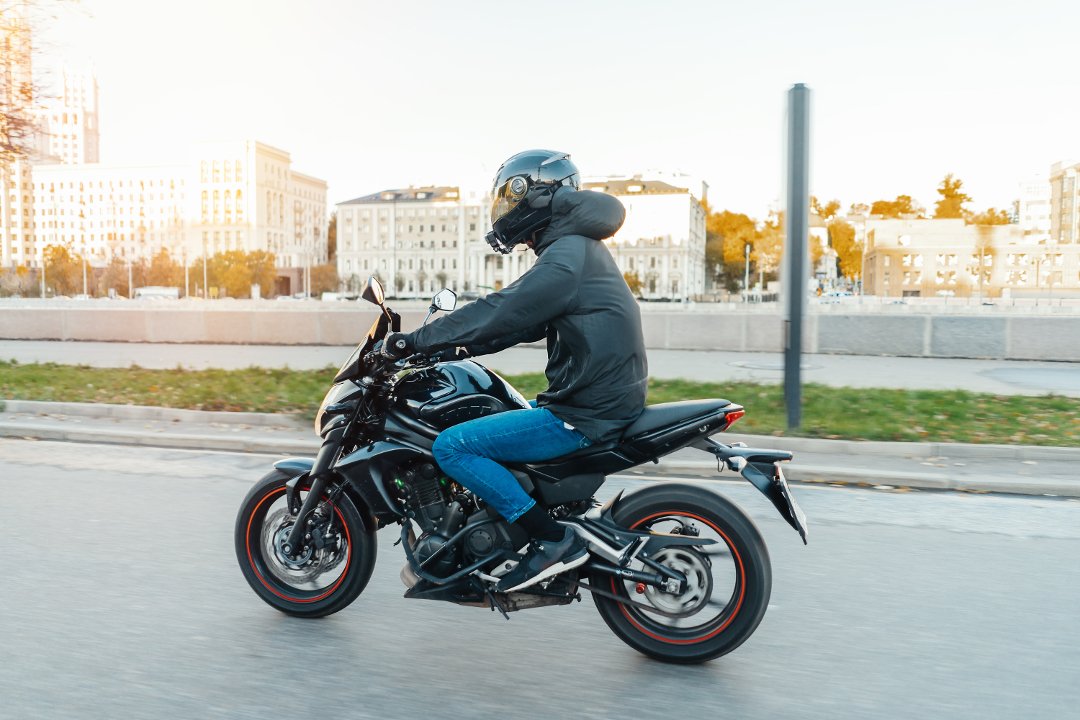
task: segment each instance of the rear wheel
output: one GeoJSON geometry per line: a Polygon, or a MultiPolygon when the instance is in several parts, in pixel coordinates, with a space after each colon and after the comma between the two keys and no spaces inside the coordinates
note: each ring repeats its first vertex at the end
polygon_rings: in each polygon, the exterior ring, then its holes
{"type": "MultiPolygon", "coordinates": [[[[667,485],[650,487],[629,496],[615,508],[614,520],[622,527],[668,533],[692,535],[717,541],[713,545],[668,547],[657,552],[652,559],[686,576],[687,584],[678,594],[596,572],[589,578],[592,585],[616,596],[619,600],[593,594],[594,601],[603,619],[619,638],[642,653],[667,662],[696,663],[711,660],[734,650],[754,632],[766,611],[771,591],[771,565],[763,539],[751,520],[738,507],[717,494],[693,485],[667,485]]],[[[648,570],[640,562],[633,568],[648,570]]]]}
{"type": "MultiPolygon", "coordinates": [[[[312,514],[310,538],[298,552],[291,555],[282,551],[295,519],[287,507],[285,483],[292,476],[275,470],[259,481],[249,492],[239,511],[234,530],[237,559],[246,580],[259,597],[278,610],[298,617],[321,617],[338,611],[349,605],[364,590],[374,566],[376,549],[375,529],[363,516],[349,497],[342,493],[332,505],[327,496],[312,514]]],[[[306,497],[311,481],[304,477],[298,485],[301,500],[306,497]]]]}

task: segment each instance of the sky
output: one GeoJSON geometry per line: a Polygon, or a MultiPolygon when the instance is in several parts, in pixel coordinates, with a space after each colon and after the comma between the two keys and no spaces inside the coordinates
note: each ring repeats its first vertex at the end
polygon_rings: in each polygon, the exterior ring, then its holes
{"type": "Polygon", "coordinates": [[[485,190],[502,160],[521,149],[545,147],[569,152],[583,173],[590,176],[651,171],[682,172],[708,181],[710,205],[762,217],[783,194],[785,95],[794,82],[811,87],[811,189],[817,196],[848,204],[908,194],[932,210],[941,177],[950,172],[961,178],[976,210],[1010,205],[1022,180],[1047,173],[1052,162],[1080,157],[1080,75],[1074,49],[1080,4],[1066,1],[945,0],[886,3],[847,0],[731,2],[724,0],[548,0],[544,2],[311,0],[190,0],[180,3],[139,0],[85,0],[59,11],[42,38],[40,68],[62,59],[73,66],[93,65],[100,86],[102,162],[154,162],[177,158],[192,141],[254,138],[291,152],[294,169],[328,180],[331,204],[391,187],[441,183],[485,190]]]}

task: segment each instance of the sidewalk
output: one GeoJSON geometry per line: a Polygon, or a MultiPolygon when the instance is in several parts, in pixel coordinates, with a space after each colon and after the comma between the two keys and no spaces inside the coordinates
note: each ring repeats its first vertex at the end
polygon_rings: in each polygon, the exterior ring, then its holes
{"type": "MultiPolygon", "coordinates": [[[[788,450],[796,454],[793,462],[785,466],[785,473],[793,482],[1062,496],[1080,498],[1080,449],[1026,446],[838,441],[731,434],[718,435],[717,440],[788,450]]],[[[5,411],[0,414],[0,437],[291,455],[315,455],[320,441],[309,424],[285,415],[193,411],[131,406],[7,401],[5,411]]],[[[658,465],[646,464],[627,473],[736,479],[729,470],[717,475],[715,461],[699,450],[682,450],[663,459],[658,465]]]]}
{"type": "MultiPolygon", "coordinates": [[[[859,356],[814,354],[803,356],[803,381],[837,387],[965,390],[1006,395],[1041,395],[1051,393],[1080,398],[1080,364],[1043,362],[859,356]]],[[[5,341],[0,345],[0,360],[33,363],[85,364],[98,367],[193,368],[239,369],[254,366],[305,370],[339,366],[350,354],[353,347],[111,343],[103,342],[5,341]]],[[[688,379],[715,383],[736,382],[782,383],[783,377],[782,355],[778,353],[748,353],[705,351],[649,350],[648,357],[651,376],[661,379],[688,379]]],[[[518,347],[479,359],[483,364],[505,374],[544,371],[546,351],[536,347],[518,347]]]]}

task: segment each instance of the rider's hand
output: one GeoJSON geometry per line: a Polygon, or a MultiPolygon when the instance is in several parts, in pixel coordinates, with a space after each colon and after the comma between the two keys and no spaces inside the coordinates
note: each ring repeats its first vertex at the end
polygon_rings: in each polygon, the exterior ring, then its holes
{"type": "Polygon", "coordinates": [[[413,354],[414,350],[404,334],[394,332],[387,335],[382,343],[381,352],[384,357],[393,360],[398,360],[413,354]]]}

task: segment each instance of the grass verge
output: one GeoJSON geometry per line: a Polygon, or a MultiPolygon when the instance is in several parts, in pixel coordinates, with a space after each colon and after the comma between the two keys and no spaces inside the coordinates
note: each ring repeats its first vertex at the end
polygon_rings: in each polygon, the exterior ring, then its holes
{"type": "MultiPolygon", "coordinates": [[[[812,384],[804,386],[803,428],[794,435],[816,438],[1080,446],[1080,399],[1051,396],[1003,396],[957,391],[926,391],[836,388],[812,384]]],[[[312,418],[334,374],[335,370],[301,371],[251,368],[243,370],[188,370],[110,369],[51,364],[22,365],[0,360],[0,398],[53,401],[131,404],[192,409],[292,413],[312,418]]],[[[741,432],[783,435],[785,425],[782,386],[751,383],[712,384],[678,380],[654,380],[650,382],[649,403],[656,403],[698,398],[722,397],[746,406],[747,415],[735,428],[741,432]]],[[[526,397],[533,397],[547,386],[542,373],[506,376],[526,397]]]]}

